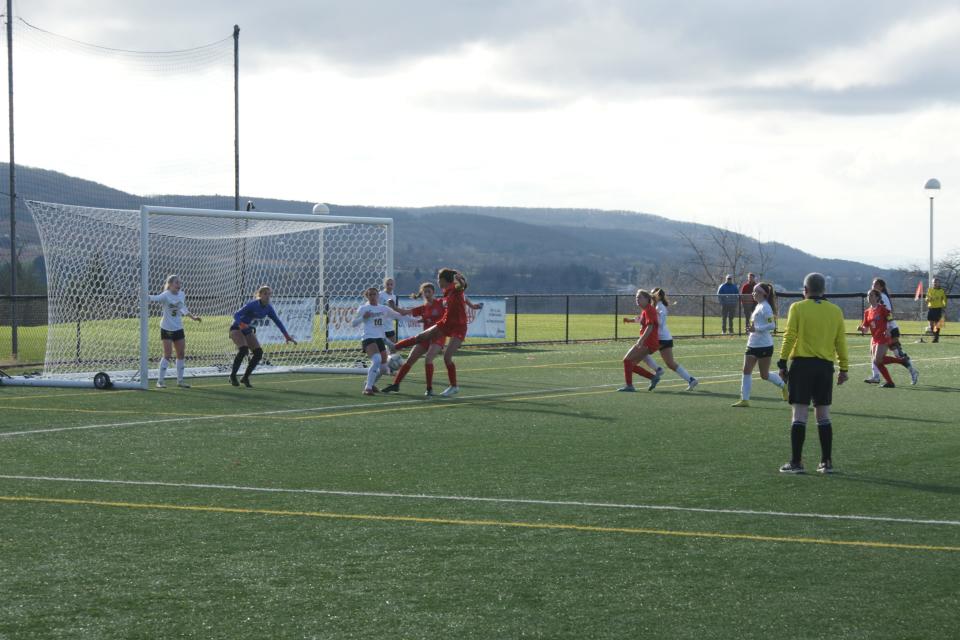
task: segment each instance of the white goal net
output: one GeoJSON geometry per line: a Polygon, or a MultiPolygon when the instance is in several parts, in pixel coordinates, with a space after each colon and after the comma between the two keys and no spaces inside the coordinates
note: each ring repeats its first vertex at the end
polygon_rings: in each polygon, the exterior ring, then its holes
{"type": "Polygon", "coordinates": [[[48,330],[43,378],[49,381],[91,381],[97,372],[106,372],[113,382],[145,388],[147,379],[155,375],[161,355],[159,304],[149,303],[146,295],[160,293],[167,275],[179,274],[190,313],[203,317],[199,324],[185,319],[187,376],[215,375],[227,373],[236,351],[227,333],[235,311],[252,299],[258,286],[269,285],[273,291],[272,305],[298,344],[288,344],[268,319],[256,327],[265,354],[257,372],[360,370],[363,357],[346,315],[360,303],[364,287],[379,286],[392,269],[392,220],[380,218],[347,218],[338,216],[233,212],[143,206],[140,211],[94,208],[36,202],[27,203],[37,225],[45,257],[48,289],[48,330]]]}

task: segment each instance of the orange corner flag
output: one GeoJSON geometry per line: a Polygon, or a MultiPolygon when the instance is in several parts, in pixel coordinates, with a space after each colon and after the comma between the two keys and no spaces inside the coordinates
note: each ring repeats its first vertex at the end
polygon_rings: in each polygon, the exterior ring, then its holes
{"type": "Polygon", "coordinates": [[[924,293],[923,288],[923,282],[921,279],[918,283],[915,293],[915,301],[919,300],[923,297],[924,293]]]}

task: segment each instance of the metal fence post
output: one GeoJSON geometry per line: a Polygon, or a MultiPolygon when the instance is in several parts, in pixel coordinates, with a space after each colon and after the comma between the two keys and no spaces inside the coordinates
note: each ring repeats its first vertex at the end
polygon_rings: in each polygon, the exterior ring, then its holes
{"type": "Polygon", "coordinates": [[[701,337],[705,339],[705,327],[706,307],[705,303],[706,299],[706,295],[701,295],[701,308],[702,306],[701,315],[701,337]]]}
{"type": "Polygon", "coordinates": [[[619,316],[619,295],[614,295],[614,340],[618,340],[619,316]]]}
{"type": "Polygon", "coordinates": [[[519,342],[518,329],[518,321],[519,311],[518,304],[519,296],[515,294],[514,299],[514,343],[516,346],[519,342]]]}
{"type": "Polygon", "coordinates": [[[570,312],[570,297],[568,294],[565,299],[566,308],[565,309],[565,342],[569,344],[569,334],[570,312]]]}

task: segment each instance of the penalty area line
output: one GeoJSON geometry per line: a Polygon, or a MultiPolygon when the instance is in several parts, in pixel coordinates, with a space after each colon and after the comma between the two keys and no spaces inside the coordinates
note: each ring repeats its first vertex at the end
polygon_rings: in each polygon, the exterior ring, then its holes
{"type": "Polygon", "coordinates": [[[0,474],[0,479],[34,482],[44,482],[168,488],[261,493],[314,495],[357,498],[379,498],[401,500],[458,502],[608,509],[629,511],[638,510],[748,516],[875,522],[899,524],[960,526],[960,521],[847,514],[832,514],[727,508],[691,507],[668,505],[520,498],[514,498],[391,492],[357,491],[326,489],[269,487],[199,483],[188,483],[46,476],[8,475],[0,474]]]}
{"type": "Polygon", "coordinates": [[[825,545],[880,549],[922,551],[960,552],[960,546],[947,546],[901,543],[891,543],[863,540],[839,540],[824,538],[780,536],[704,531],[689,531],[647,528],[615,527],[562,523],[540,523],[502,520],[480,520],[390,515],[355,514],[331,512],[239,508],[210,505],[191,505],[119,502],[24,496],[0,496],[0,501],[11,503],[27,503],[69,506],[83,506],[128,509],[290,517],[414,524],[447,525],[467,527],[486,527],[615,534],[623,534],[761,542],[825,545]]]}

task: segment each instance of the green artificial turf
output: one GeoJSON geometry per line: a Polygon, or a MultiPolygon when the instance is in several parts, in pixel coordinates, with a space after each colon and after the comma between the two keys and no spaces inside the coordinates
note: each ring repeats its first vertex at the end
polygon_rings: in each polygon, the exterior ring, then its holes
{"type": "MultiPolygon", "coordinates": [[[[361,376],[258,376],[253,390],[233,388],[220,379],[195,379],[193,388],[120,392],[0,387],[0,609],[0,638],[169,637],[238,638],[624,638],[923,638],[955,635],[960,599],[960,484],[957,477],[960,341],[906,345],[922,374],[915,388],[902,368],[892,369],[898,389],[866,385],[868,342],[851,337],[852,381],[834,391],[834,476],[812,474],[820,453],[813,419],[807,434],[806,476],[783,476],[776,470],[789,456],[789,409],[772,385],[755,379],[751,409],[737,409],[743,339],[678,340],[674,356],[702,382],[694,393],[670,371],[654,392],[618,393],[627,342],[472,349],[457,356],[462,393],[453,399],[423,399],[423,367],[418,363],[396,396],[360,397],[361,376]],[[880,517],[944,523],[824,518],[809,514],[880,517]]],[[[446,371],[437,363],[437,391],[445,385],[446,371]]]]}

